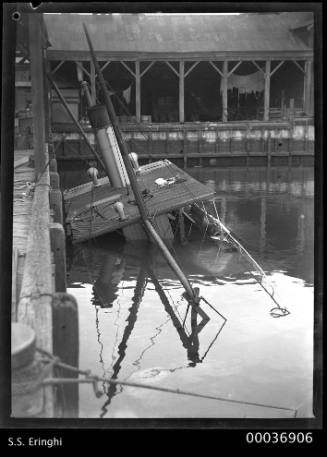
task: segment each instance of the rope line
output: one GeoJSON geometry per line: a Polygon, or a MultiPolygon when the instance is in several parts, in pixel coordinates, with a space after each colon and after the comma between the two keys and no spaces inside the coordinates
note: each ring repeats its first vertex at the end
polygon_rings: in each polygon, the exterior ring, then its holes
{"type": "Polygon", "coordinates": [[[103,383],[114,384],[122,386],[140,388],[161,392],[188,396],[229,403],[253,406],[291,412],[293,413],[293,417],[296,417],[297,413],[297,409],[256,402],[252,402],[235,399],[230,399],[218,396],[204,394],[200,394],[195,392],[178,389],[167,388],[140,383],[126,381],[122,381],[117,379],[109,379],[95,375],[94,376],[90,370],[83,370],[68,364],[61,362],[60,358],[54,356],[43,349],[37,348],[37,351],[45,357],[44,361],[51,365],[71,371],[85,376],[85,379],[73,378],[47,378],[43,375],[39,383],[43,386],[62,384],[85,383],[91,383],[93,387],[96,397],[99,398],[104,394],[97,386],[99,382],[103,383]]]}

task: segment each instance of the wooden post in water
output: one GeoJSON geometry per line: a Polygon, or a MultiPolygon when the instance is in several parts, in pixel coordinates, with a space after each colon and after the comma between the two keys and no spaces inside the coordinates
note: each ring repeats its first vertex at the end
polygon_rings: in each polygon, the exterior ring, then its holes
{"type": "Polygon", "coordinates": [[[293,123],[294,121],[295,113],[294,98],[291,98],[289,101],[289,113],[290,119],[288,120],[293,123]]]}
{"type": "Polygon", "coordinates": [[[51,189],[49,195],[49,200],[50,208],[54,210],[54,222],[58,223],[63,224],[63,218],[64,220],[63,211],[62,193],[60,189],[51,189]]]}
{"type": "Polygon", "coordinates": [[[265,249],[266,243],[266,196],[261,197],[260,210],[260,252],[263,253],[265,249]]]}
{"type": "Polygon", "coordinates": [[[184,61],[180,61],[179,64],[179,121],[180,123],[184,123],[184,61]]]}
{"type": "MultiPolygon", "coordinates": [[[[78,314],[78,305],[75,298],[70,294],[61,292],[57,292],[53,295],[52,304],[52,308],[53,328],[52,332],[53,342],[53,351],[54,355],[59,357],[62,362],[78,368],[79,362],[79,337],[78,314]]],[[[62,397],[57,399],[59,404],[55,405],[56,409],[63,413],[63,417],[77,417],[79,404],[79,386],[77,382],[76,384],[62,385],[60,392],[62,397]]],[[[78,374],[60,367],[59,377],[77,378],[78,374]]]]}
{"type": "Polygon", "coordinates": [[[267,144],[267,165],[270,169],[271,163],[271,132],[269,129],[268,133],[267,144]]]}
{"type": "Polygon", "coordinates": [[[136,90],[135,94],[136,100],[135,98],[136,108],[136,120],[139,124],[141,121],[141,84],[140,65],[140,61],[136,61],[135,64],[135,78],[136,90]]]}
{"type": "Polygon", "coordinates": [[[227,122],[228,120],[228,61],[224,59],[223,66],[222,87],[222,122],[227,122]]]}
{"type": "Polygon", "coordinates": [[[56,292],[66,292],[66,255],[65,236],[65,232],[62,224],[58,223],[50,223],[50,233],[51,249],[53,253],[54,257],[55,269],[55,288],[56,292]]]}
{"type": "Polygon", "coordinates": [[[271,61],[267,59],[265,66],[265,79],[264,100],[264,121],[268,121],[269,120],[270,102],[270,87],[271,67],[271,61]]]}
{"type": "Polygon", "coordinates": [[[313,63],[311,60],[307,60],[305,63],[304,80],[304,96],[303,94],[304,101],[304,111],[306,115],[311,116],[313,113],[313,95],[312,97],[313,91],[313,63]]]}

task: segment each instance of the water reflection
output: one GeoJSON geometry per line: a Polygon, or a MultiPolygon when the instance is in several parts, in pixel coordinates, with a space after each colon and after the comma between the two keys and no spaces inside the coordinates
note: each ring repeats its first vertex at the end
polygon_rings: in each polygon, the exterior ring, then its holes
{"type": "MultiPolygon", "coordinates": [[[[172,304],[167,295],[154,270],[160,257],[160,253],[151,244],[138,243],[134,244],[128,243],[121,243],[119,248],[116,243],[115,249],[101,248],[105,251],[99,271],[99,276],[93,287],[93,297],[92,302],[96,309],[96,324],[99,347],[99,360],[103,368],[103,374],[113,380],[118,378],[124,360],[128,349],[128,342],[137,320],[138,312],[140,306],[149,281],[152,283],[164,308],[172,323],[186,352],[189,367],[193,367],[202,362],[217,339],[226,321],[221,315],[221,325],[213,335],[213,339],[209,343],[208,347],[204,347],[200,356],[200,340],[199,336],[208,321],[201,316],[198,311],[185,300],[181,294],[178,304],[172,304]],[[120,286],[126,274],[125,266],[130,263],[131,258],[134,265],[133,276],[137,270],[135,290],[131,302],[122,337],[117,347],[117,357],[109,369],[105,367],[103,356],[104,348],[101,337],[100,325],[98,312],[99,308],[112,308],[117,300],[120,286]],[[187,325],[188,316],[190,323],[190,330],[187,325]],[[144,251],[148,253],[144,259],[144,251]]],[[[103,383],[103,390],[108,398],[102,407],[101,417],[106,416],[113,397],[122,390],[114,384],[107,385],[103,383]]],[[[145,352],[149,347],[147,347],[132,365],[138,365],[145,352]]],[[[178,367],[170,370],[171,372],[182,367],[178,367]]],[[[94,252],[94,245],[91,250],[94,252]]]]}
{"type": "MultiPolygon", "coordinates": [[[[313,266],[313,191],[312,170],[271,169],[267,176],[267,170],[217,170],[195,169],[191,172],[202,181],[209,181],[218,190],[216,203],[220,218],[232,230],[259,263],[281,293],[285,305],[291,309],[291,316],[284,318],[282,323],[272,322],[268,312],[272,305],[250,275],[252,268],[237,252],[229,251],[206,239],[193,227],[186,227],[190,237],[186,246],[174,245],[176,258],[194,285],[201,288],[201,292],[228,320],[226,325],[222,318],[207,307],[210,320],[206,325],[182,297],[183,289],[160,254],[146,244],[126,243],[118,237],[108,236],[74,247],[70,256],[70,285],[73,294],[78,293],[82,319],[80,330],[82,344],[80,364],[97,373],[100,366],[104,377],[115,379],[135,379],[182,388],[198,388],[199,392],[219,392],[225,395],[250,400],[270,401],[295,408],[305,398],[301,416],[310,415],[312,387],[312,368],[313,266]],[[96,315],[92,319],[91,309],[96,315]]],[[[164,395],[144,394],[112,385],[103,385],[106,401],[90,401],[90,392],[80,391],[80,417],[160,417],[241,417],[245,415],[255,417],[272,417],[269,412],[222,407],[218,411],[209,402],[202,406],[194,400],[176,402],[164,395]]]]}

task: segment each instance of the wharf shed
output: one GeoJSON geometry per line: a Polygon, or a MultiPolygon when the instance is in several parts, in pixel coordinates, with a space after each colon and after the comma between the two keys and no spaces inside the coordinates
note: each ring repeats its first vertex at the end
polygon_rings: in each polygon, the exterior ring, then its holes
{"type": "MultiPolygon", "coordinates": [[[[228,80],[233,74],[247,76],[258,72],[262,76],[264,88],[263,94],[256,94],[256,108],[262,109],[263,120],[268,120],[270,108],[274,108],[294,97],[297,108],[307,115],[312,115],[312,69],[313,51],[311,42],[313,19],[312,13],[277,13],[271,14],[241,14],[236,16],[167,14],[94,14],[85,16],[72,14],[44,14],[50,43],[47,54],[54,68],[61,62],[84,62],[89,79],[95,78],[82,25],[83,21],[91,33],[98,59],[102,62],[107,76],[114,90],[123,92],[129,89],[135,97],[124,97],[138,123],[144,115],[148,115],[156,121],[165,122],[237,120],[252,113],[241,113],[239,95],[238,100],[238,111],[234,106],[233,88],[229,88],[228,80]]],[[[244,95],[250,96],[245,87],[244,95]]]]}
{"type": "MultiPolygon", "coordinates": [[[[112,94],[112,99],[124,133],[130,147],[144,158],[160,157],[181,158],[186,163],[185,155],[198,157],[202,151],[209,157],[233,153],[244,155],[251,153],[266,154],[270,147],[267,142],[269,136],[276,142],[277,153],[289,152],[289,144],[301,155],[307,152],[309,143],[312,154],[314,134],[313,125],[314,107],[313,42],[314,14],[310,12],[281,12],[277,13],[255,13],[234,15],[180,14],[81,14],[69,13],[43,14],[48,43],[46,51],[48,69],[55,80],[75,117],[79,120],[92,141],[92,131],[88,123],[87,106],[80,89],[81,78],[88,82],[93,100],[102,103],[94,67],[91,61],[82,23],[87,25],[105,79],[112,94]]],[[[84,154],[75,128],[55,93],[51,92],[51,124],[55,142],[60,142],[58,158],[68,158],[84,154]]],[[[21,65],[28,67],[28,60],[21,65]]]]}

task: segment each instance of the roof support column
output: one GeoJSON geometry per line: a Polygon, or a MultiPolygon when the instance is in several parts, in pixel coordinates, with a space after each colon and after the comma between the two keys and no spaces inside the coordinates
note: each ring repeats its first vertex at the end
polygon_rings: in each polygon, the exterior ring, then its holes
{"type": "Polygon", "coordinates": [[[264,121],[268,121],[269,120],[270,100],[270,87],[271,67],[271,62],[269,59],[265,64],[265,80],[264,101],[264,121]]]}
{"type": "Polygon", "coordinates": [[[305,62],[304,87],[304,113],[310,116],[313,115],[313,62],[309,60],[305,62]]]}
{"type": "Polygon", "coordinates": [[[136,120],[138,123],[141,122],[141,84],[140,65],[140,61],[136,61],[135,64],[135,76],[136,88],[136,92],[135,96],[136,96],[135,102],[136,106],[136,120]]]}
{"type": "Polygon", "coordinates": [[[179,121],[180,123],[184,123],[184,114],[185,116],[184,109],[184,61],[180,61],[179,64],[179,121]]]}
{"type": "Polygon", "coordinates": [[[228,62],[226,59],[223,63],[222,85],[222,121],[227,123],[228,119],[228,62]]]}

